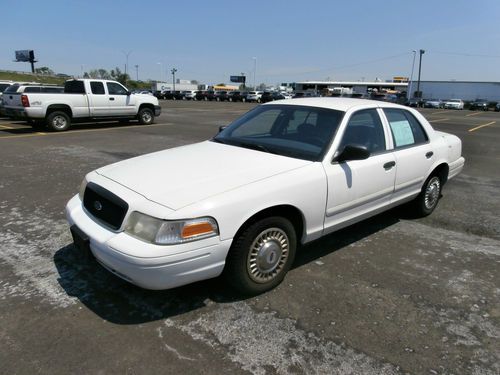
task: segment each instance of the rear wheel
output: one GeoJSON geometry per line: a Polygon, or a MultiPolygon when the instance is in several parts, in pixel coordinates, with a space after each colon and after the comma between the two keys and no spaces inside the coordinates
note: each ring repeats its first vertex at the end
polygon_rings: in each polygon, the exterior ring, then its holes
{"type": "Polygon", "coordinates": [[[48,128],[53,131],[64,131],[68,129],[71,125],[71,120],[69,116],[64,112],[58,111],[54,111],[48,115],[46,120],[48,128]]]}
{"type": "Polygon", "coordinates": [[[139,111],[138,116],[139,123],[143,125],[148,125],[153,123],[154,121],[154,115],[153,111],[149,108],[144,108],[139,111]]]}
{"type": "Polygon", "coordinates": [[[296,250],[296,235],[294,227],[288,219],[276,216],[260,220],[246,227],[235,239],[226,260],[224,275],[230,286],[243,294],[256,295],[268,291],[281,283],[293,263],[296,250]]]}
{"type": "Polygon", "coordinates": [[[431,175],[425,182],[421,192],[415,199],[413,203],[416,214],[421,217],[427,216],[431,214],[437,206],[439,199],[441,195],[442,183],[440,178],[436,175],[431,175]]]}

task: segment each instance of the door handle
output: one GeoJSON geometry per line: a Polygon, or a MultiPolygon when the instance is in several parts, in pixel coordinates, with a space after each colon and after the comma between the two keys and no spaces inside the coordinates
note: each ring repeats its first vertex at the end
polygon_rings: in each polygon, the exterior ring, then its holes
{"type": "Polygon", "coordinates": [[[396,164],[396,162],[395,161],[392,161],[385,163],[383,166],[385,170],[389,170],[393,168],[396,164]]]}
{"type": "Polygon", "coordinates": [[[112,97],[109,98],[110,101],[114,101],[116,99],[112,97]]]}
{"type": "Polygon", "coordinates": [[[427,159],[431,158],[432,157],[434,153],[431,151],[429,153],[428,151],[425,155],[427,159]]]}

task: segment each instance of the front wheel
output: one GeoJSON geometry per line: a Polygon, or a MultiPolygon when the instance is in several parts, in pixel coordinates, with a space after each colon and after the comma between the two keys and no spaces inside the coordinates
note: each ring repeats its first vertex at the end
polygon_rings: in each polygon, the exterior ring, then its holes
{"type": "Polygon", "coordinates": [[[420,217],[424,217],[429,215],[433,212],[437,205],[441,195],[442,183],[440,178],[436,175],[431,175],[425,182],[421,192],[414,200],[414,205],[415,213],[420,217]]]}
{"type": "Polygon", "coordinates": [[[64,131],[68,129],[71,125],[71,120],[69,116],[64,112],[60,111],[54,111],[48,115],[46,120],[48,128],[53,131],[64,131]]]}
{"type": "Polygon", "coordinates": [[[148,108],[144,108],[139,111],[138,116],[139,123],[143,125],[148,125],[153,123],[154,121],[154,114],[152,110],[148,108]]]}
{"type": "Polygon", "coordinates": [[[272,289],[281,283],[294,261],[297,243],[295,229],[289,220],[276,216],[260,220],[246,227],[234,240],[226,260],[224,275],[230,286],[242,293],[248,295],[256,295],[272,289]]]}

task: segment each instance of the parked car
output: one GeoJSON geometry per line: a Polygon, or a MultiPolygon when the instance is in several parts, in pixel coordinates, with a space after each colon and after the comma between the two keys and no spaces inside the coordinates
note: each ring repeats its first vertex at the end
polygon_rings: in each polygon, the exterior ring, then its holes
{"type": "Polygon", "coordinates": [[[13,84],[13,82],[11,81],[0,81],[0,99],[3,93],[7,88],[13,84]]]}
{"type": "Polygon", "coordinates": [[[239,91],[233,91],[228,93],[228,100],[231,102],[245,102],[247,97],[248,93],[239,91]]]}
{"type": "Polygon", "coordinates": [[[406,106],[413,107],[417,108],[422,106],[422,100],[418,98],[412,98],[408,100],[405,103],[406,106]]]}
{"type": "Polygon", "coordinates": [[[216,95],[214,90],[208,90],[205,95],[206,99],[205,100],[211,101],[216,100],[216,95]]]}
{"type": "Polygon", "coordinates": [[[91,79],[67,80],[64,87],[64,93],[46,91],[50,89],[58,89],[53,87],[47,88],[38,87],[39,91],[34,92],[36,87],[29,86],[25,88],[23,93],[11,92],[12,87],[6,90],[4,100],[8,99],[5,108],[7,115],[11,117],[25,119],[36,124],[43,120],[52,131],[63,131],[69,129],[73,121],[90,120],[94,121],[116,119],[136,119],[142,124],[150,124],[154,122],[155,116],[160,116],[161,110],[157,98],[151,95],[134,95],[118,82],[106,80],[91,79]]]}
{"type": "Polygon", "coordinates": [[[459,99],[450,99],[444,102],[444,108],[447,109],[452,109],[463,110],[464,108],[464,104],[463,100],[459,99]]]}
{"type": "Polygon", "coordinates": [[[307,91],[308,92],[297,92],[293,94],[293,98],[305,98],[318,97],[318,93],[317,95],[316,93],[307,91]]]}
{"type": "Polygon", "coordinates": [[[249,102],[256,102],[260,103],[261,102],[261,98],[263,93],[260,91],[249,91],[246,100],[249,102]]]}
{"type": "Polygon", "coordinates": [[[219,91],[215,91],[214,97],[216,101],[228,101],[229,97],[228,95],[228,91],[221,90],[219,91]]]}
{"type": "Polygon", "coordinates": [[[439,99],[429,99],[425,100],[423,105],[425,109],[426,108],[432,108],[439,109],[444,107],[444,103],[439,99]]]}
{"type": "Polygon", "coordinates": [[[500,102],[495,105],[495,110],[494,108],[495,112],[500,112],[500,102]]]}
{"type": "Polygon", "coordinates": [[[184,100],[196,100],[196,95],[197,91],[195,90],[187,90],[182,92],[184,100]]]}
{"type": "Polygon", "coordinates": [[[266,103],[274,100],[273,98],[273,94],[275,93],[266,91],[262,93],[260,100],[261,103],[266,103]]]}
{"type": "Polygon", "coordinates": [[[206,100],[207,100],[206,93],[206,91],[202,90],[197,90],[195,96],[195,100],[199,101],[206,100]]]}
{"type": "Polygon", "coordinates": [[[471,110],[479,110],[488,111],[489,101],[484,99],[477,99],[470,103],[469,108],[471,110]]]}
{"type": "Polygon", "coordinates": [[[75,245],[82,251],[92,255],[109,271],[129,282],[148,289],[166,289],[223,275],[229,285],[246,294],[258,294],[274,288],[282,281],[293,263],[297,247],[400,204],[411,202],[408,207],[417,217],[431,214],[438,204],[444,184],[463,169],[464,159],[461,155],[461,140],[454,135],[436,131],[417,110],[391,103],[342,98],[289,99],[257,106],[225,128],[211,140],[153,153],[105,166],[85,176],[79,192],[67,204],[66,213],[75,245]]]}

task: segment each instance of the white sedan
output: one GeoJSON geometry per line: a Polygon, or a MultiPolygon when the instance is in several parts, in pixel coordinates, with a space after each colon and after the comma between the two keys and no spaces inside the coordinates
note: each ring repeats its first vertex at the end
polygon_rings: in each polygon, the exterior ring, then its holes
{"type": "Polygon", "coordinates": [[[445,182],[459,173],[464,165],[459,137],[434,130],[426,119],[416,110],[394,104],[358,99],[334,98],[289,99],[258,106],[245,114],[208,141],[149,154],[109,165],[87,174],[77,195],[68,202],[66,210],[75,244],[81,249],[90,251],[100,264],[121,278],[147,289],[165,289],[223,275],[231,286],[246,294],[259,294],[278,285],[292,265],[297,247],[407,201],[418,215],[428,215],[435,209],[445,182]]]}

